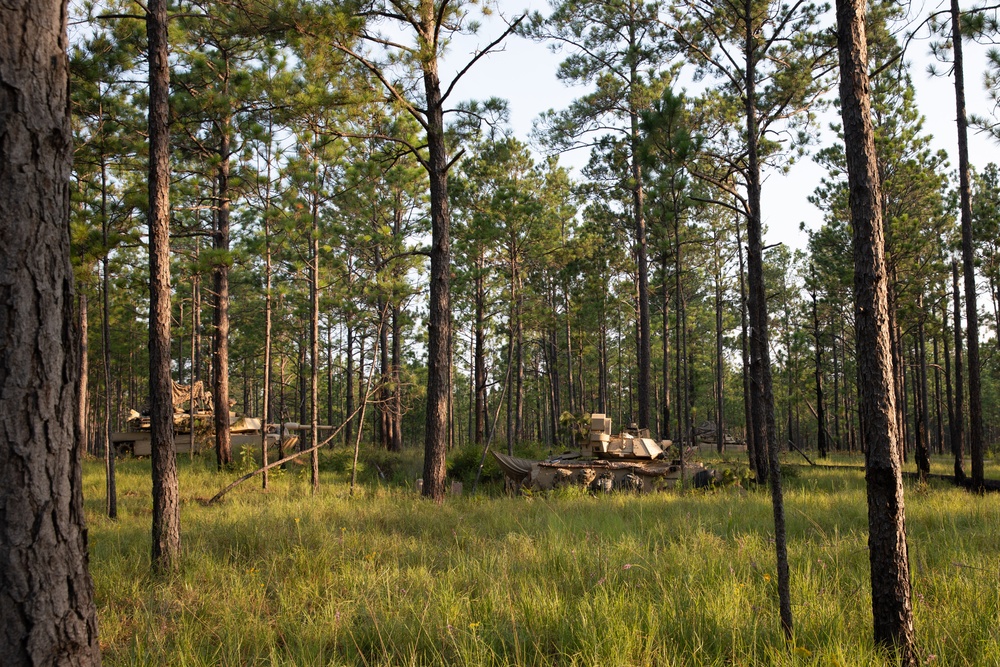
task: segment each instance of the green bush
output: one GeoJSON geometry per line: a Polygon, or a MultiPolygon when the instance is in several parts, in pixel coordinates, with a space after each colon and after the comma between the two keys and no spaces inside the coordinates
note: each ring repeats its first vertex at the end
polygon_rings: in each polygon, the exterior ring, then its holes
{"type": "MultiPolygon", "coordinates": [[[[482,458],[483,451],[482,447],[472,444],[458,449],[450,456],[447,465],[448,475],[453,479],[462,482],[467,485],[473,484],[482,458]]],[[[502,481],[503,474],[493,456],[488,455],[485,460],[481,477],[481,483],[502,481]]]]}

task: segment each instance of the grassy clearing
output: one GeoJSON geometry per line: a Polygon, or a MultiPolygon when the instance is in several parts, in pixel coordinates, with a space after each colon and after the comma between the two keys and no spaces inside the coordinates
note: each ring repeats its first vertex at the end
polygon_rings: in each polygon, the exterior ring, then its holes
{"type": "MultiPolygon", "coordinates": [[[[215,507],[202,504],[234,475],[217,475],[207,461],[180,459],[184,569],[166,580],[149,577],[150,484],[148,460],[125,460],[118,466],[120,520],[103,518],[103,473],[99,462],[85,463],[85,494],[102,645],[107,665],[814,665],[883,665],[871,646],[864,480],[861,471],[791,468],[785,482],[796,636],[793,646],[785,646],[778,624],[769,496],[763,491],[726,490],[596,498],[575,491],[525,498],[489,496],[450,498],[441,506],[421,500],[400,481],[412,478],[414,459],[370,461],[361,487],[349,498],[342,454],[325,459],[321,494],[310,497],[307,470],[295,468],[276,478],[266,494],[249,481],[215,507]],[[377,482],[376,465],[394,483],[377,482]]],[[[907,515],[917,633],[924,665],[1000,665],[1000,529],[1000,496],[975,497],[943,485],[907,485],[907,515]]]]}

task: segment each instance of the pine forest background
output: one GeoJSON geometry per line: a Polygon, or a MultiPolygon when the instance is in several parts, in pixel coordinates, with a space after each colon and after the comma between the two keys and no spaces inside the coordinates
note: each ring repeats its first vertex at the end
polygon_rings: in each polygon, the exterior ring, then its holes
{"type": "MultiPolygon", "coordinates": [[[[170,5],[172,370],[175,382],[227,383],[234,412],[276,421],[347,425],[337,441],[394,451],[423,444],[427,419],[429,291],[433,209],[431,131],[440,126],[447,178],[445,221],[450,234],[447,436],[449,450],[493,442],[510,450],[525,443],[561,451],[586,413],[606,412],[618,426],[642,422],[661,438],[681,439],[707,421],[743,438],[750,408],[747,220],[759,214],[760,173],[779,173],[814,159],[828,174],[810,198],[823,215],[803,251],[779,243],[762,249],[777,441],[807,449],[860,451],[851,247],[844,148],[818,143],[822,112],[835,100],[836,54],[824,6],[750,3],[751,21],[724,3],[556,0],[547,15],[487,16],[488,5],[455,1],[438,21],[440,43],[421,41],[419,4],[183,1],[170,5]],[[474,31],[481,19],[482,53],[528,38],[562,46],[559,78],[582,91],[570,106],[540,115],[531,137],[513,136],[504,99],[427,103],[425,80],[451,37],[474,31]],[[559,164],[559,154],[581,146],[590,158],[575,172],[559,164]],[[748,59],[741,33],[748,23],[764,35],[748,59]],[[218,378],[220,346],[227,346],[229,377],[218,378]],[[750,160],[747,109],[754,116],[754,160],[750,160]],[[747,91],[747,71],[757,72],[756,90],[747,91]],[[444,109],[443,125],[435,126],[433,108],[444,109]]],[[[72,236],[86,364],[81,409],[88,451],[102,456],[107,435],[149,402],[145,26],[138,2],[72,2],[71,55],[75,158],[72,188],[72,236]]],[[[962,339],[967,307],[960,289],[961,260],[956,161],[931,147],[901,47],[934,49],[948,77],[951,34],[931,20],[923,40],[907,41],[914,24],[893,2],[875,2],[869,18],[875,123],[887,236],[893,361],[907,451],[949,452],[962,424],[962,339]]],[[[985,444],[992,449],[1000,437],[1000,167],[992,163],[973,171],[971,184],[985,444]]],[[[966,79],[997,95],[1000,60],[993,56],[988,72],[969,72],[966,79]]],[[[968,13],[968,33],[982,41],[996,38],[989,14],[968,13]]],[[[973,117],[976,141],[995,142],[996,120],[973,117]]],[[[477,55],[456,70],[474,77],[477,55]]],[[[452,93],[446,76],[438,92],[452,93]]]]}

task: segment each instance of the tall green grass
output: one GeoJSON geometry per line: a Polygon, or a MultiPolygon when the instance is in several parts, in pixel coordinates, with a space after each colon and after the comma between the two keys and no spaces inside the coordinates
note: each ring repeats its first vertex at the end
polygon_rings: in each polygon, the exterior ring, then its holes
{"type": "MultiPolygon", "coordinates": [[[[118,465],[119,521],[103,518],[103,473],[98,462],[85,463],[85,491],[102,647],[107,665],[843,665],[887,664],[872,648],[864,482],[861,470],[788,468],[786,495],[795,638],[786,644],[778,625],[770,498],[764,490],[721,489],[716,491],[594,497],[574,490],[524,497],[490,495],[450,497],[441,505],[419,499],[408,483],[417,468],[414,458],[370,463],[354,496],[349,496],[344,462],[336,454],[324,461],[321,492],[311,497],[307,472],[297,467],[272,478],[270,491],[262,492],[256,479],[243,485],[214,507],[203,503],[234,476],[216,473],[210,461],[181,459],[183,566],[178,574],[160,580],[149,575],[150,503],[149,461],[125,460],[118,465]]],[[[924,665],[1000,665],[1000,520],[1000,496],[976,497],[940,483],[907,485],[906,502],[917,636],[924,665]]]]}

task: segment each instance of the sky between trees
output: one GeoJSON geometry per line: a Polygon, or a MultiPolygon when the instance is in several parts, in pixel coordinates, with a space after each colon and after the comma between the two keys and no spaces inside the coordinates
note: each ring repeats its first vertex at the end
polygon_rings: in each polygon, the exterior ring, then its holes
{"type": "MultiPolygon", "coordinates": [[[[583,90],[568,87],[557,79],[556,70],[565,53],[553,53],[549,45],[512,36],[505,44],[505,48],[480,62],[475,72],[458,86],[459,99],[484,99],[495,96],[509,100],[511,125],[515,136],[527,142],[539,114],[551,108],[563,109],[583,90]]],[[[825,170],[806,155],[788,174],[765,173],[765,186],[762,193],[767,243],[785,242],[793,249],[805,249],[808,237],[798,229],[803,220],[809,229],[817,229],[822,224],[822,212],[806,199],[818,185],[825,170]]],[[[932,148],[949,152],[951,169],[957,169],[953,78],[949,76],[931,76],[928,66],[946,67],[935,61],[929,50],[927,30],[923,29],[911,43],[907,55],[918,107],[926,117],[925,132],[933,136],[932,148]]],[[[488,42],[502,27],[501,18],[509,19],[525,9],[548,14],[550,5],[543,0],[501,0],[499,14],[485,21],[479,35],[456,40],[445,57],[444,69],[461,62],[481,43],[488,42]]],[[[968,113],[983,115],[996,111],[987,96],[982,77],[986,67],[987,46],[970,42],[965,47],[968,113]]],[[[970,162],[977,170],[1000,159],[1000,146],[982,135],[970,136],[970,162]]],[[[839,111],[832,105],[823,114],[817,145],[823,146],[837,139],[829,129],[830,123],[839,122],[839,111]]],[[[928,13],[944,7],[942,3],[922,2],[912,4],[909,15],[914,28],[928,13]]],[[[561,155],[560,164],[571,167],[576,174],[589,158],[586,149],[561,155]]],[[[683,86],[694,92],[703,87],[686,76],[683,86]]],[[[826,96],[832,103],[835,98],[834,90],[826,96]]],[[[831,10],[828,22],[834,22],[831,10]]]]}

